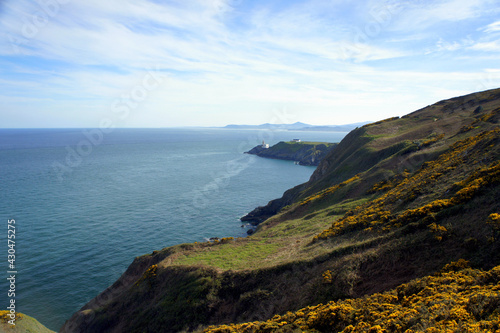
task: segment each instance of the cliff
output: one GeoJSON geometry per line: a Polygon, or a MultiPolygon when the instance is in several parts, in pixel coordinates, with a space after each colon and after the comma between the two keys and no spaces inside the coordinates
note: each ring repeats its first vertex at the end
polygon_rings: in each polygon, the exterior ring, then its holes
{"type": "Polygon", "coordinates": [[[210,330],[217,332],[245,331],[249,326],[255,332],[292,331],[322,332],[339,331],[351,332],[411,329],[418,331],[430,328],[437,332],[444,327],[457,331],[466,327],[479,331],[498,330],[500,321],[497,267],[500,262],[500,146],[500,88],[442,101],[400,118],[396,117],[370,124],[352,131],[321,162],[308,182],[287,191],[282,197],[265,206],[270,217],[259,225],[255,234],[246,238],[224,238],[213,243],[182,244],[136,258],[118,281],[72,316],[60,332],[169,332],[210,330]],[[458,265],[460,259],[465,259],[475,271],[458,265]],[[231,323],[240,325],[214,326],[231,323]]]}
{"type": "Polygon", "coordinates": [[[266,158],[296,161],[301,165],[312,166],[317,166],[320,162],[337,144],[335,143],[300,142],[284,142],[282,141],[268,148],[263,148],[262,145],[258,145],[246,153],[255,155],[266,158]]]}

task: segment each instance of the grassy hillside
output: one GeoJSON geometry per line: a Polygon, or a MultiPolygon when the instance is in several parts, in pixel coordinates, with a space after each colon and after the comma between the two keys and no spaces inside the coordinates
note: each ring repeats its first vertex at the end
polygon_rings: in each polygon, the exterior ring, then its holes
{"type": "MultiPolygon", "coordinates": [[[[353,309],[345,320],[345,328],[358,323],[352,316],[367,315],[369,302],[363,296],[389,291],[413,280],[434,274],[447,264],[463,258],[477,269],[489,270],[500,264],[500,161],[499,157],[500,137],[500,88],[439,102],[401,118],[393,118],[364,126],[353,131],[322,161],[309,181],[286,192],[283,198],[273,203],[280,211],[261,225],[252,237],[239,239],[225,238],[215,243],[181,244],[137,258],[117,282],[75,314],[65,325],[62,332],[93,332],[105,330],[111,332],[175,332],[183,330],[202,330],[206,325],[265,321],[277,314],[286,316],[287,325],[272,319],[270,325],[281,325],[284,332],[300,331],[300,325],[306,325],[308,330],[329,332],[340,327],[335,317],[341,315],[329,308],[340,306],[342,299],[351,299],[353,309]],[[301,310],[307,318],[306,324],[295,320],[301,310]],[[315,317],[311,309],[322,314],[315,317]]],[[[409,311],[399,298],[395,301],[393,291],[377,297],[389,304],[380,313],[391,307],[409,311]]],[[[423,315],[417,321],[426,327],[441,329],[438,319],[423,315]]],[[[382,317],[366,319],[367,325],[388,327],[382,317]]],[[[409,329],[421,329],[410,318],[408,323],[397,317],[409,329]]],[[[483,319],[476,319],[466,322],[475,325],[483,319]]],[[[432,305],[420,305],[429,311],[432,305]]]]}

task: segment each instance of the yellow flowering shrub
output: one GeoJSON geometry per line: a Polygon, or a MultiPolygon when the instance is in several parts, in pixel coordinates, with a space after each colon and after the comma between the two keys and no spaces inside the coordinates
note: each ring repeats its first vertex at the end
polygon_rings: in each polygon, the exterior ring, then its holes
{"type": "Polygon", "coordinates": [[[302,201],[300,203],[301,206],[305,205],[313,201],[320,199],[322,199],[333,193],[339,189],[361,178],[357,175],[339,184],[330,187],[320,191],[315,194],[308,197],[302,201]]]}
{"type": "Polygon", "coordinates": [[[233,240],[234,240],[234,237],[225,237],[221,239],[220,242],[220,243],[225,244],[223,243],[228,243],[233,240]]]}
{"type": "Polygon", "coordinates": [[[152,279],[155,279],[158,266],[159,265],[153,264],[155,265],[152,265],[145,271],[141,277],[135,284],[137,286],[138,286],[142,283],[140,282],[147,281],[151,286],[152,279]]]}
{"type": "Polygon", "coordinates": [[[490,214],[488,218],[487,224],[491,225],[493,233],[493,237],[492,235],[493,240],[499,239],[500,233],[500,214],[496,213],[492,213],[494,214],[490,214]]]}
{"type": "MultiPolygon", "coordinates": [[[[12,319],[10,316],[10,311],[6,310],[0,310],[0,322],[2,323],[6,323],[12,319]]],[[[20,319],[24,316],[20,313],[16,312],[15,316],[16,322],[19,318],[20,319]]]]}
{"type": "Polygon", "coordinates": [[[469,261],[462,259],[457,260],[459,261],[453,262],[452,262],[446,265],[441,269],[440,273],[444,273],[453,272],[459,271],[470,267],[469,261]]]}
{"type": "Polygon", "coordinates": [[[484,115],[480,118],[481,121],[486,122],[490,121],[494,116],[500,113],[500,108],[498,108],[489,113],[484,115]]]}
{"type": "Polygon", "coordinates": [[[395,175],[388,179],[377,183],[369,190],[368,189],[367,194],[371,194],[375,193],[389,190],[395,187],[396,186],[405,179],[410,176],[410,173],[406,170],[405,169],[402,173],[395,175]]]}
{"type": "Polygon", "coordinates": [[[436,240],[440,241],[442,240],[444,235],[446,235],[447,231],[447,229],[443,226],[435,223],[431,223],[433,224],[428,225],[429,228],[432,233],[435,234],[435,238],[436,240]]]}
{"type": "Polygon", "coordinates": [[[346,299],[307,307],[295,312],[289,312],[283,315],[274,317],[266,321],[208,327],[204,333],[226,333],[230,332],[249,333],[280,332],[444,332],[496,332],[500,330],[500,265],[489,271],[467,268],[467,261],[461,260],[446,266],[440,273],[403,284],[394,290],[354,299],[346,299]]]}
{"type": "Polygon", "coordinates": [[[435,143],[443,138],[444,138],[445,134],[443,133],[423,142],[421,146],[424,147],[426,147],[432,145],[434,143],[435,143]]]}
{"type": "Polygon", "coordinates": [[[332,283],[333,281],[333,279],[332,274],[330,270],[325,271],[322,275],[323,277],[323,283],[328,284],[332,283]]]}

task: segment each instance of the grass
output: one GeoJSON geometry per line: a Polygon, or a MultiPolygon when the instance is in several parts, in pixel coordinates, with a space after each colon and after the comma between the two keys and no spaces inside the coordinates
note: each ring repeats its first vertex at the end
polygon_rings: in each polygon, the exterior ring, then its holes
{"type": "Polygon", "coordinates": [[[337,143],[321,142],[305,141],[297,142],[291,141],[287,141],[286,144],[301,145],[314,145],[314,146],[322,144],[326,145],[328,147],[336,144],[337,143]]]}
{"type": "Polygon", "coordinates": [[[263,266],[270,256],[274,255],[280,248],[282,244],[261,239],[247,239],[239,241],[235,241],[231,243],[221,244],[213,244],[209,246],[201,246],[190,252],[185,253],[177,259],[174,265],[185,266],[191,266],[204,265],[218,268],[224,270],[231,270],[254,269],[263,266]]]}
{"type": "MultiPolygon", "coordinates": [[[[316,205],[312,210],[313,214],[301,212],[297,218],[288,218],[297,208],[298,204],[291,206],[280,214],[260,225],[257,233],[250,237],[236,239],[223,244],[203,243],[187,245],[173,261],[168,257],[169,263],[163,266],[208,266],[223,270],[230,270],[235,271],[253,269],[262,269],[278,265],[296,262],[324,255],[338,246],[331,246],[320,245],[310,246],[310,240],[347,211],[367,201],[368,197],[357,200],[346,200],[334,205],[323,202],[316,205]],[[323,209],[317,209],[320,204],[323,209]]],[[[345,243],[352,243],[350,239],[345,243]]]]}
{"type": "Polygon", "coordinates": [[[326,147],[330,147],[336,145],[336,143],[318,142],[295,142],[291,141],[285,142],[282,141],[273,146],[269,148],[269,152],[278,151],[284,153],[292,154],[304,149],[309,150],[316,150],[316,146],[321,145],[325,145],[326,147]]]}

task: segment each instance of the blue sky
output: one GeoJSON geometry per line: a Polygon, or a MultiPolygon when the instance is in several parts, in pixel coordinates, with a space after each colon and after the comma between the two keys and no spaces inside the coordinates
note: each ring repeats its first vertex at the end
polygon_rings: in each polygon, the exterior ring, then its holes
{"type": "Polygon", "coordinates": [[[500,5],[497,0],[326,0],[322,1],[248,0],[105,0],[2,0],[0,7],[0,127],[98,127],[103,124],[124,127],[219,126],[229,124],[288,123],[298,121],[314,124],[342,124],[400,116],[440,100],[478,91],[500,87],[500,5]]]}

